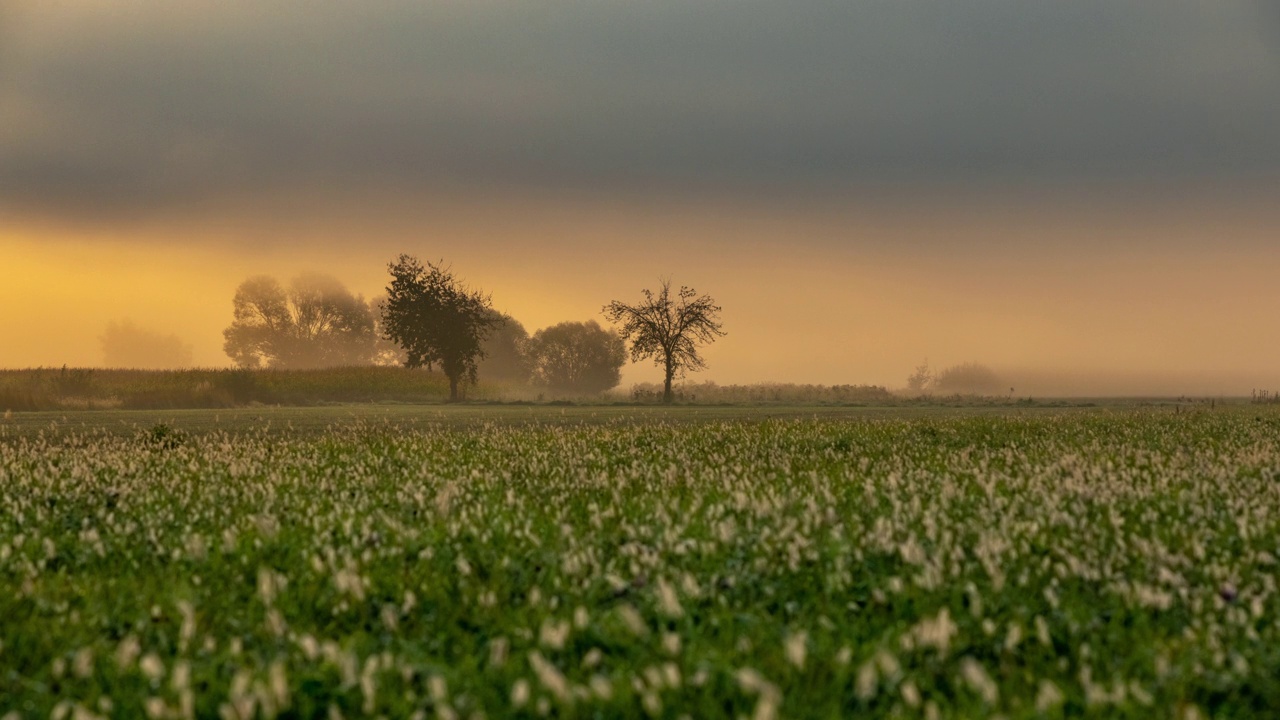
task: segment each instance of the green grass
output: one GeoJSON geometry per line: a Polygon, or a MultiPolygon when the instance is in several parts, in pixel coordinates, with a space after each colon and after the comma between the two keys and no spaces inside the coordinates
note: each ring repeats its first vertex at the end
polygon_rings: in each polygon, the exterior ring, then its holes
{"type": "MultiPolygon", "coordinates": [[[[1111,400],[1102,405],[1089,401],[1078,404],[1040,405],[1015,407],[980,404],[918,404],[860,407],[829,405],[662,405],[596,404],[567,405],[511,403],[415,404],[337,404],[322,406],[258,406],[205,409],[124,410],[118,409],[14,412],[0,420],[0,440],[37,437],[60,438],[72,434],[103,433],[132,437],[160,424],[191,433],[261,433],[302,438],[353,427],[386,431],[419,431],[435,429],[470,429],[492,426],[632,424],[659,423],[754,422],[785,419],[867,420],[903,420],[972,417],[1028,417],[1142,410],[1173,413],[1179,406],[1127,400],[1111,400]]],[[[1249,405],[1234,405],[1238,410],[1249,405]]]]}
{"type": "Polygon", "coordinates": [[[1176,413],[1171,409],[780,408],[666,408],[451,406],[13,414],[0,430],[0,716],[225,717],[433,716],[442,717],[854,717],[1032,717],[1271,716],[1280,705],[1280,606],[1276,585],[1280,540],[1280,411],[1242,406],[1176,413]]]}

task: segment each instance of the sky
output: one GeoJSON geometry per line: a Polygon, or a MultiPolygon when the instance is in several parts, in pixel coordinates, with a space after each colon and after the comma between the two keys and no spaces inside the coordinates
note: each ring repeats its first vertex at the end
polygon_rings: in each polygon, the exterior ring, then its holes
{"type": "MultiPolygon", "coordinates": [[[[717,298],[728,335],[706,350],[709,367],[695,381],[901,384],[917,364],[986,363],[1026,392],[1247,394],[1255,387],[1280,388],[1280,202],[1280,9],[1263,0],[861,1],[658,0],[370,2],[0,2],[0,367],[100,365],[104,329],[119,320],[185,340],[201,366],[226,365],[220,344],[235,287],[249,275],[326,271],[368,297],[387,284],[386,263],[402,252],[444,261],[532,331],[561,321],[595,319],[611,299],[633,300],[664,276],[717,298]]],[[[646,365],[626,368],[623,385],[660,378],[646,365]]]]}

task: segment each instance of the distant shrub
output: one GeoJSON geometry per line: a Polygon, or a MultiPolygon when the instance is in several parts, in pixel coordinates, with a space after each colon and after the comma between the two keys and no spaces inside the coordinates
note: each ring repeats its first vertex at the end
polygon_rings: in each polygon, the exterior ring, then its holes
{"type": "Polygon", "coordinates": [[[158,423],[140,435],[143,443],[160,449],[174,449],[185,443],[187,438],[186,433],[165,423],[158,423]]]}
{"type": "Polygon", "coordinates": [[[986,366],[973,362],[968,362],[947,368],[937,373],[929,388],[941,393],[991,395],[1000,394],[1006,389],[1003,382],[996,373],[986,366]]]}

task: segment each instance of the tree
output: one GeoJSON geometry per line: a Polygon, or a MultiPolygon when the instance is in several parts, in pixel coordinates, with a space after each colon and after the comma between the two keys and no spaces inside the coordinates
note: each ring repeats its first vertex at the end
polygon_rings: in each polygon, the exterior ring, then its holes
{"type": "Polygon", "coordinates": [[[708,295],[698,296],[694,289],[682,285],[675,298],[671,297],[669,280],[663,280],[658,294],[643,289],[643,299],[637,306],[614,301],[603,308],[603,315],[613,323],[622,323],[621,338],[631,341],[631,360],[636,361],[652,357],[656,364],[664,369],[663,403],[672,403],[672,380],[686,371],[705,369],[706,363],[698,353],[698,344],[711,342],[724,335],[719,318],[720,309],[708,295]]]}
{"type": "Polygon", "coordinates": [[[191,346],[174,335],[164,335],[138,327],[128,319],[109,323],[104,334],[100,338],[106,367],[146,369],[164,369],[189,367],[193,365],[193,354],[191,346]]]}
{"type": "Polygon", "coordinates": [[[922,393],[927,390],[934,379],[934,375],[926,359],[922,364],[916,367],[912,373],[907,379],[907,387],[909,391],[917,393],[922,393]]]}
{"type": "Polygon", "coordinates": [[[293,279],[287,290],[270,276],[254,276],[240,285],[233,299],[234,321],[224,332],[224,351],[242,368],[268,367],[296,369],[369,364],[374,357],[374,318],[369,306],[361,296],[351,294],[342,284],[331,276],[320,274],[303,274],[293,279]]]}
{"type": "Polygon", "coordinates": [[[465,288],[447,268],[428,262],[425,267],[414,257],[403,254],[387,266],[393,279],[387,288],[387,299],[382,308],[382,326],[385,334],[405,351],[405,366],[410,368],[439,366],[449,381],[451,402],[459,401],[459,386],[463,381],[475,383],[477,379],[477,361],[485,356],[481,344],[496,321],[487,295],[465,288]]]}
{"type": "Polygon", "coordinates": [[[934,380],[933,386],[940,392],[998,395],[1005,385],[996,373],[986,366],[975,362],[967,362],[939,371],[934,380]]]}
{"type": "Polygon", "coordinates": [[[616,332],[603,328],[593,320],[586,322],[565,322],[537,331],[530,342],[530,355],[533,361],[535,381],[556,391],[578,393],[598,393],[615,387],[621,380],[621,368],[626,360],[625,343],[616,332]]]}
{"type": "Polygon", "coordinates": [[[523,325],[512,317],[495,310],[490,310],[494,323],[481,346],[484,356],[478,365],[478,376],[487,380],[496,380],[523,384],[529,381],[532,369],[528,350],[529,336],[523,325]]]}

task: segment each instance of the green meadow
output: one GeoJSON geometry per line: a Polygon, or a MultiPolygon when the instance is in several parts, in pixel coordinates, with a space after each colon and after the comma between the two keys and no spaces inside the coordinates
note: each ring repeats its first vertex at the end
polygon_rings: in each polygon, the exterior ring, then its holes
{"type": "Polygon", "coordinates": [[[1270,405],[1104,407],[654,407],[510,405],[392,405],[12,412],[0,426],[0,718],[549,717],[829,718],[846,717],[1272,717],[1280,708],[1280,410],[1270,405]]]}

